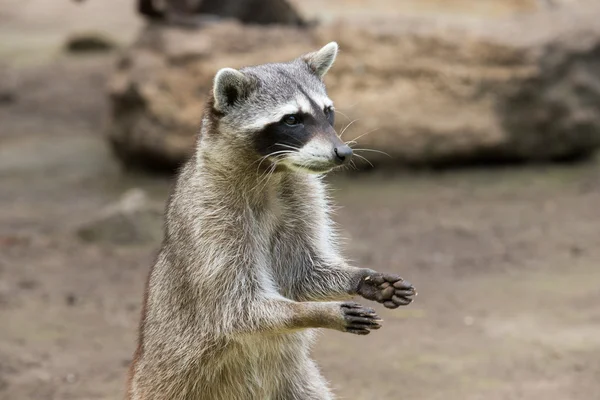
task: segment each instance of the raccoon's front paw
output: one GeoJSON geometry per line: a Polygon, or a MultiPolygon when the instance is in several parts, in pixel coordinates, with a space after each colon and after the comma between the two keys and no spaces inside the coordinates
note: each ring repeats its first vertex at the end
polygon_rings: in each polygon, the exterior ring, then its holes
{"type": "Polygon", "coordinates": [[[363,278],[360,282],[357,293],[366,299],[376,301],[383,304],[387,308],[394,309],[402,305],[407,305],[412,302],[417,293],[413,286],[398,275],[377,273],[371,273],[363,278]]]}
{"type": "Polygon", "coordinates": [[[380,329],[382,320],[378,316],[373,309],[365,307],[357,303],[351,302],[345,302],[340,305],[344,321],[343,331],[359,335],[366,335],[372,330],[380,329]]]}

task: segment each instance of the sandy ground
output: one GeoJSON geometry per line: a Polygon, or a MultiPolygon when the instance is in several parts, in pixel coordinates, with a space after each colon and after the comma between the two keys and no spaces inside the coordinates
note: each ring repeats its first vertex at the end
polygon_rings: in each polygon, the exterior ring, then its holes
{"type": "MultiPolygon", "coordinates": [[[[600,386],[600,164],[443,172],[372,173],[350,178],[332,178],[333,195],[341,207],[335,216],[348,236],[347,254],[359,265],[402,274],[420,289],[416,302],[407,309],[391,311],[377,307],[385,321],[384,328],[364,338],[326,331],[313,352],[340,398],[361,400],[406,398],[436,400],[517,399],[598,399],[600,386]]],[[[28,13],[40,30],[21,37],[16,30],[0,23],[0,28],[29,43],[2,53],[8,42],[0,42],[0,64],[9,65],[0,84],[18,88],[16,102],[0,104],[0,400],[121,399],[126,371],[134,346],[144,279],[158,244],[123,246],[81,242],[72,230],[132,186],[146,189],[156,201],[165,201],[169,179],[145,177],[122,172],[105,147],[101,137],[106,106],[104,94],[105,78],[113,60],[112,55],[81,58],[58,57],[56,45],[65,33],[51,26],[44,28],[28,13]],[[52,46],[37,40],[53,31],[52,46]],[[37,45],[45,56],[38,58],[32,51],[37,45]]]]}

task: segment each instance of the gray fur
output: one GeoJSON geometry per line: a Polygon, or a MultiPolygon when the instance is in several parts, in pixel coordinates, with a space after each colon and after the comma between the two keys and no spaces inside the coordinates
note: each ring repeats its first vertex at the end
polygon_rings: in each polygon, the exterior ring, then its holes
{"type": "Polygon", "coordinates": [[[138,346],[130,371],[127,399],[132,400],[307,400],[332,399],[333,395],[308,353],[317,327],[362,334],[379,327],[379,319],[372,310],[344,300],[355,294],[384,303],[396,301],[391,308],[410,302],[415,289],[398,277],[349,266],[339,253],[335,231],[328,215],[329,207],[324,184],[320,176],[286,168],[277,157],[267,157],[268,168],[257,167],[265,158],[256,154],[250,145],[257,123],[277,114],[279,106],[290,102],[301,93],[317,102],[329,101],[320,78],[302,58],[289,63],[264,65],[240,70],[252,83],[251,93],[232,106],[217,109],[212,98],[205,113],[195,155],[183,166],[167,208],[164,243],[149,276],[138,346]]]}

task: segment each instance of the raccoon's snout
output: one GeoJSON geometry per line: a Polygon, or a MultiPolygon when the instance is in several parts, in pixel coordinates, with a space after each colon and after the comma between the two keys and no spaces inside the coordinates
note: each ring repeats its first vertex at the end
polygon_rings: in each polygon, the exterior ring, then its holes
{"type": "Polygon", "coordinates": [[[334,148],[335,158],[335,160],[334,160],[337,165],[341,165],[347,163],[351,158],[353,154],[353,152],[349,145],[344,144],[342,145],[334,148]]]}

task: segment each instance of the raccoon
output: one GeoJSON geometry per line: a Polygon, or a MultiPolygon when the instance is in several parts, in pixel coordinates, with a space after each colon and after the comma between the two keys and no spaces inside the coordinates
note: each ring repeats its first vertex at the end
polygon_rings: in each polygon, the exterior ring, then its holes
{"type": "Polygon", "coordinates": [[[181,169],[167,206],[164,242],[148,278],[140,327],[138,347],[130,367],[127,400],[317,400],[332,399],[333,395],[309,353],[316,329],[323,328],[363,335],[380,328],[381,320],[372,309],[349,300],[355,295],[378,302],[389,308],[410,304],[416,293],[414,287],[399,276],[349,265],[339,251],[336,233],[328,213],[330,207],[322,177],[326,172],[349,163],[353,150],[338,137],[334,128],[334,106],[326,93],[323,78],[337,57],[338,45],[333,41],[315,52],[304,55],[290,62],[261,65],[239,69],[224,68],[217,72],[205,111],[195,153],[181,169]]]}

